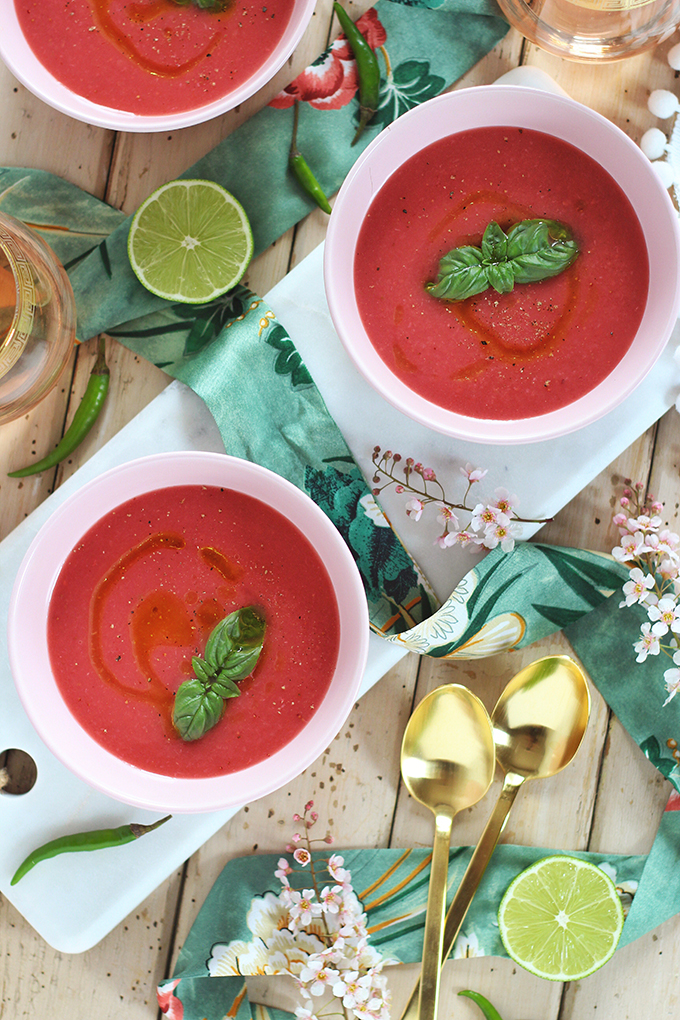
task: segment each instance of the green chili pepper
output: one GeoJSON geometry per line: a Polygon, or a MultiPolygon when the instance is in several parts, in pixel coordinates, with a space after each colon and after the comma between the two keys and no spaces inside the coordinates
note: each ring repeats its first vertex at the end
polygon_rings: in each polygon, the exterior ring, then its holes
{"type": "Polygon", "coordinates": [[[469,990],[460,990],[457,995],[468,997],[478,1005],[482,1012],[486,1020],[502,1020],[501,1016],[495,1008],[484,996],[477,992],[469,990]]]}
{"type": "Polygon", "coordinates": [[[41,460],[22,469],[8,473],[8,477],[21,478],[41,472],[56,465],[72,453],[84,439],[96,421],[103,405],[109,386],[110,374],[105,358],[105,345],[103,337],[99,337],[98,355],[94,365],[83,397],[75,413],[71,424],[54,450],[41,460]]]}
{"type": "Polygon", "coordinates": [[[333,211],[323,190],[303,156],[297,147],[297,134],[299,115],[299,104],[296,99],[294,106],[294,113],[293,130],[288,160],[291,171],[303,189],[325,213],[329,214],[333,211]]]}
{"type": "Polygon", "coordinates": [[[334,9],[344,33],[352,50],[356,62],[359,81],[360,118],[358,128],[351,144],[355,145],[365,127],[377,111],[379,99],[380,85],[380,71],[377,56],[372,48],[341,5],[335,0],[334,9]]]}
{"type": "Polygon", "coordinates": [[[64,853],[88,851],[123,845],[132,841],[157,828],[173,816],[169,815],[149,825],[132,823],[115,828],[90,831],[64,836],[53,840],[32,851],[21,864],[12,878],[10,884],[14,885],[38,863],[64,853]]]}

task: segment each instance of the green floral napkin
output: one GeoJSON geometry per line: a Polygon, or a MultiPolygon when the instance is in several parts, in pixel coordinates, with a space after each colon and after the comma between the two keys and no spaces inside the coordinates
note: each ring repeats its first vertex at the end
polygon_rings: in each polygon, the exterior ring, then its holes
{"type": "MultiPolygon", "coordinates": [[[[278,1009],[250,1005],[245,990],[244,976],[298,970],[304,961],[304,952],[318,951],[305,936],[297,941],[289,937],[290,914],[281,898],[281,885],[274,875],[279,858],[270,854],[230,861],[215,883],[181,950],[173,976],[158,988],[159,1005],[171,1020],[217,1020],[234,1016],[241,1020],[291,1020],[291,1014],[278,1009]]],[[[352,885],[363,905],[371,945],[387,960],[404,963],[419,962],[422,952],[422,927],[425,914],[431,852],[424,850],[388,850],[354,850],[341,853],[343,865],[351,874],[352,885]]],[[[537,858],[553,852],[501,844],[497,849],[492,867],[483,878],[451,957],[506,955],[495,922],[499,900],[512,879],[537,858]]],[[[615,882],[626,901],[637,886],[644,863],[644,857],[574,854],[598,864],[615,882]]],[[[453,893],[464,873],[471,853],[468,848],[454,848],[450,853],[449,888],[453,893]]]]}
{"type": "MultiPolygon", "coordinates": [[[[391,528],[376,520],[375,501],[284,327],[262,300],[241,286],[222,299],[202,307],[164,304],[138,285],[126,256],[127,218],[86,193],[42,171],[5,167],[0,170],[0,207],[40,230],[68,268],[77,298],[81,341],[103,330],[192,387],[208,403],[229,453],[257,461],[288,477],[312,496],[335,523],[352,549],[365,584],[372,627],[388,639],[425,654],[454,658],[475,657],[525,645],[562,627],[610,706],[653,763],[678,791],[680,780],[672,734],[679,731],[680,698],[660,712],[664,692],[662,664],[655,660],[635,665],[631,647],[639,625],[634,613],[621,613],[613,591],[620,587],[625,572],[606,556],[524,543],[508,554],[495,550],[467,575],[443,606],[438,608],[428,584],[391,528]]],[[[349,147],[357,116],[356,87],[346,76],[347,54],[340,39],[270,105],[252,118],[185,174],[219,180],[243,202],[253,224],[257,252],[262,250],[311,209],[273,154],[287,152],[294,97],[302,98],[299,140],[329,194],[339,186],[349,167],[377,131],[407,109],[442,91],[498,41],[507,28],[491,0],[445,0],[442,4],[381,0],[362,25],[372,46],[380,48],[384,70],[379,113],[356,148],[349,147]],[[335,93],[327,84],[340,74],[335,93]]],[[[210,977],[215,947],[255,938],[248,924],[253,904],[275,889],[272,858],[252,857],[229,864],[211,892],[181,954],[175,974],[159,992],[160,1007],[175,1020],[251,1015],[241,976],[210,977]]],[[[418,959],[428,861],[420,851],[364,850],[345,855],[359,892],[378,885],[391,892],[379,906],[364,902],[372,923],[387,922],[374,937],[402,960],[418,959]]],[[[607,869],[629,896],[640,883],[624,928],[623,942],[631,941],[680,910],[679,794],[672,795],[649,856],[585,855],[607,869]]],[[[468,917],[464,937],[482,953],[502,952],[493,923],[500,894],[514,874],[545,851],[502,845],[494,857],[468,917]]],[[[462,874],[469,850],[452,850],[451,888],[462,874]]]]}

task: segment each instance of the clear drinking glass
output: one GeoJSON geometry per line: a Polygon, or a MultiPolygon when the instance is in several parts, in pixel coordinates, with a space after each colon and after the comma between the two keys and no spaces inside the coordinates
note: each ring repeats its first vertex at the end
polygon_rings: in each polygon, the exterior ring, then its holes
{"type": "Polygon", "coordinates": [[[655,46],[669,36],[680,22],[680,0],[498,0],[499,5],[510,23],[528,39],[542,48],[559,56],[579,61],[614,60],[633,55],[655,46]]]}
{"type": "Polygon", "coordinates": [[[75,341],[76,308],[70,282],[60,262],[42,238],[13,217],[0,213],[0,425],[13,420],[32,409],[54,386],[68,361],[75,341]]]}

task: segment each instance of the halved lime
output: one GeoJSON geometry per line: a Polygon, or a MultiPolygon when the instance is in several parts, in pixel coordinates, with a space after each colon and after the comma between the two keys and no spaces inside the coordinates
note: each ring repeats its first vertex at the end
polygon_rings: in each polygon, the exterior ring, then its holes
{"type": "Polygon", "coordinates": [[[233,287],[243,276],[253,254],[253,235],[247,216],[241,204],[225,189],[209,180],[174,180],[160,187],[142,204],[133,218],[128,237],[128,254],[133,271],[144,287],[153,293],[170,301],[196,304],[210,301],[233,287]]]}
{"type": "Polygon", "coordinates": [[[509,886],[500,904],[498,919],[501,938],[509,956],[522,967],[540,977],[558,981],[572,981],[584,978],[604,965],[614,953],[622,931],[624,918],[621,902],[611,879],[597,866],[575,857],[560,855],[543,858],[517,876],[509,886]]]}

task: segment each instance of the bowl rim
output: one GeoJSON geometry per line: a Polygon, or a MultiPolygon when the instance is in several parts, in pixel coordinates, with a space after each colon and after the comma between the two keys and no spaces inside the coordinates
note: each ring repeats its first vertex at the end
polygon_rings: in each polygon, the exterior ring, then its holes
{"type": "Polygon", "coordinates": [[[145,115],[116,109],[95,103],[68,88],[43,65],[32,50],[22,31],[16,11],[14,0],[5,0],[0,6],[0,57],[17,80],[48,106],[74,119],[92,126],[118,131],[134,133],[176,130],[205,122],[230,111],[251,97],[268,83],[279,72],[296,48],[309,24],[316,4],[316,0],[295,0],[289,21],[279,42],[268,58],[254,74],[238,88],[209,103],[176,113],[145,115]]]}
{"type": "Polygon", "coordinates": [[[255,463],[219,453],[182,451],[145,456],[105,471],[69,496],[38,530],[21,563],[11,594],[7,631],[10,667],[19,698],[35,730],[57,759],[90,786],[115,799],[140,808],[165,813],[191,813],[221,810],[251,802],[276,790],[299,775],[326,748],[339,731],[355,703],[366,666],[369,638],[368,609],[363,584],[349,547],[325,513],[303,491],[283,477],[255,463]],[[271,504],[312,540],[334,585],[340,618],[340,643],[337,665],[328,691],[310,721],[292,740],[269,758],[239,772],[208,778],[176,778],[140,769],[110,753],[83,729],[64,703],[50,668],[45,625],[36,628],[36,618],[44,625],[52,592],[62,564],[79,538],[110,509],[143,492],[185,484],[205,484],[236,488],[271,504]],[[26,633],[31,634],[30,659],[23,653],[26,633]]]}
{"type": "Polygon", "coordinates": [[[387,401],[415,421],[450,437],[487,444],[531,443],[552,439],[580,429],[605,415],[629,396],[661,355],[680,312],[680,222],[668,194],[652,166],[637,145],[613,122],[568,96],[525,85],[499,84],[464,87],[441,95],[415,107],[387,126],[367,147],[347,175],[335,201],[324,245],[324,284],[332,323],[350,359],[371,386],[387,401]],[[365,210],[388,176],[415,152],[438,139],[475,126],[507,125],[528,127],[564,138],[564,123],[569,121],[568,135],[579,129],[579,138],[565,138],[602,164],[627,194],[630,187],[636,196],[645,190],[644,204],[632,202],[645,234],[650,262],[650,290],[638,337],[643,328],[654,337],[642,354],[635,348],[636,370],[630,369],[635,341],[609,376],[590,391],[564,407],[542,415],[519,419],[472,418],[443,408],[409,389],[379,357],[366,333],[354,299],[352,281],[355,244],[365,210]],[[478,113],[482,103],[483,121],[450,126],[457,113],[464,118],[478,113]],[[625,154],[618,172],[607,162],[625,154]],[[562,129],[559,133],[551,129],[557,119],[562,129]],[[660,222],[663,227],[661,239],[656,228],[660,222]],[[645,228],[654,220],[655,232],[645,228]],[[536,119],[546,124],[537,128],[536,119]]]}

